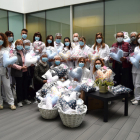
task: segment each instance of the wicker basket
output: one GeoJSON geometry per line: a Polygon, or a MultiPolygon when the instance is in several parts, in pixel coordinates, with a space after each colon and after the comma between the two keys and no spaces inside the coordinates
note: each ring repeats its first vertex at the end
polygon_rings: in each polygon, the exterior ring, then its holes
{"type": "Polygon", "coordinates": [[[58,108],[48,109],[44,109],[40,107],[42,106],[41,103],[39,103],[38,106],[40,112],[42,117],[45,119],[53,119],[57,117],[58,115],[58,108]]]}
{"type": "Polygon", "coordinates": [[[63,112],[61,108],[58,109],[59,114],[64,125],[71,128],[77,127],[83,122],[85,115],[87,111],[87,107],[88,106],[84,105],[84,112],[80,114],[67,114],[63,112]]]}

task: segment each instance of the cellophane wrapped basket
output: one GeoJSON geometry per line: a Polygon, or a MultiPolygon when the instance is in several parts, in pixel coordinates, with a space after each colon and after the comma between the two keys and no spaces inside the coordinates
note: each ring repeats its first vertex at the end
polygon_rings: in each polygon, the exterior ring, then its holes
{"type": "Polygon", "coordinates": [[[45,119],[53,119],[57,117],[58,115],[58,108],[57,107],[51,108],[53,109],[48,109],[42,108],[42,104],[40,103],[39,102],[38,107],[42,117],[45,119]]]}
{"type": "Polygon", "coordinates": [[[60,108],[62,107],[59,107],[58,111],[63,124],[68,127],[72,128],[80,126],[83,121],[87,111],[87,107],[88,106],[84,105],[84,111],[81,113],[71,114],[67,114],[60,108]]]}

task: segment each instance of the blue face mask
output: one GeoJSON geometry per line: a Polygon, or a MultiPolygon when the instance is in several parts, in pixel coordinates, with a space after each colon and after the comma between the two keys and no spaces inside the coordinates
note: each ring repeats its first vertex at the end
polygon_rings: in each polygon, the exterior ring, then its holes
{"type": "Polygon", "coordinates": [[[80,46],[84,46],[84,42],[80,41],[79,42],[80,46]]]}
{"type": "Polygon", "coordinates": [[[58,43],[58,45],[61,41],[61,39],[56,39],[56,43],[58,43]]]}
{"type": "Polygon", "coordinates": [[[22,38],[25,39],[27,38],[27,34],[22,34],[22,38]]]}
{"type": "Polygon", "coordinates": [[[36,36],[35,39],[37,41],[41,40],[39,39],[41,38],[36,36]]]}
{"type": "Polygon", "coordinates": [[[60,61],[56,60],[58,61],[55,61],[55,64],[58,65],[60,64],[60,61]]]}
{"type": "Polygon", "coordinates": [[[52,40],[48,39],[47,41],[49,44],[52,43],[52,40]]]}
{"type": "Polygon", "coordinates": [[[96,42],[100,44],[102,41],[102,39],[96,39],[96,42]]]}
{"type": "Polygon", "coordinates": [[[8,41],[11,42],[13,41],[13,37],[8,37],[8,41]]]}
{"type": "Polygon", "coordinates": [[[69,46],[70,44],[70,42],[65,42],[65,46],[69,46]]]}
{"type": "Polygon", "coordinates": [[[4,41],[2,40],[0,40],[0,46],[3,45],[4,41]]]}
{"type": "Polygon", "coordinates": [[[30,46],[25,46],[25,50],[30,50],[30,46]]]}
{"type": "Polygon", "coordinates": [[[100,69],[101,68],[101,64],[97,64],[95,65],[96,69],[100,69]]]}
{"type": "Polygon", "coordinates": [[[47,57],[43,57],[42,60],[43,62],[47,62],[48,60],[48,58],[47,57]]]}
{"type": "Polygon", "coordinates": [[[19,45],[17,45],[17,50],[22,50],[23,48],[23,46],[19,45]]]}
{"type": "Polygon", "coordinates": [[[84,63],[79,63],[79,67],[83,68],[84,67],[84,63]]]}

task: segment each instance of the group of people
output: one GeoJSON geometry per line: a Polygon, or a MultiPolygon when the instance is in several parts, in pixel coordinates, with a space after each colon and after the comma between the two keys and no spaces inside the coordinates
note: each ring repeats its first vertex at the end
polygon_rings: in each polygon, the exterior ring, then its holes
{"type": "MultiPolygon", "coordinates": [[[[135,94],[134,95],[134,99],[132,100],[132,104],[137,104],[140,99],[140,69],[135,68],[130,62],[128,58],[129,54],[135,52],[140,53],[140,33],[133,32],[129,35],[131,40],[130,43],[124,41],[124,33],[119,31],[116,35],[116,43],[113,44],[112,47],[116,47],[124,51],[124,52],[128,52],[128,55],[120,59],[121,63],[112,59],[110,56],[110,49],[108,45],[104,43],[104,39],[102,33],[97,33],[95,37],[95,42],[91,48],[86,45],[86,37],[79,37],[78,33],[73,33],[73,40],[71,41],[69,37],[65,37],[62,42],[62,33],[56,33],[55,38],[51,35],[48,35],[44,44],[42,41],[42,36],[40,32],[36,32],[33,37],[33,41],[28,40],[28,29],[22,29],[21,34],[21,39],[19,39],[14,42],[14,36],[13,32],[9,31],[0,34],[0,85],[1,89],[0,94],[0,109],[3,109],[3,100],[5,99],[8,104],[9,104],[11,109],[15,111],[16,108],[12,91],[13,84],[15,87],[17,99],[17,106],[22,107],[24,103],[31,104],[30,97],[29,88],[32,84],[35,91],[36,92],[48,81],[41,76],[48,70],[63,63],[69,67],[69,68],[73,68],[80,67],[83,69],[82,74],[82,78],[89,78],[95,80],[96,78],[94,74],[97,70],[104,66],[109,67],[109,63],[112,63],[112,69],[115,74],[114,80],[116,85],[120,84],[132,89],[131,95],[135,94]],[[45,47],[41,50],[39,59],[37,63],[33,64],[28,67],[25,64],[25,55],[30,51],[34,50],[33,42],[38,41],[43,43],[45,47]],[[45,51],[50,49],[50,47],[59,52],[67,53],[67,51],[71,55],[78,50],[81,50],[80,54],[78,59],[73,59],[70,57],[66,60],[62,59],[59,53],[52,59],[48,59],[48,55],[45,51]],[[3,67],[3,54],[5,51],[14,52],[17,56],[17,61],[14,65],[10,65],[6,68],[3,67]],[[92,63],[88,56],[89,53],[95,54],[98,53],[100,57],[98,58],[92,63]]],[[[73,80],[78,81],[78,78],[73,80]]],[[[31,97],[33,98],[36,96],[34,95],[31,97]]],[[[62,78],[65,79],[65,77],[62,78]]]]}

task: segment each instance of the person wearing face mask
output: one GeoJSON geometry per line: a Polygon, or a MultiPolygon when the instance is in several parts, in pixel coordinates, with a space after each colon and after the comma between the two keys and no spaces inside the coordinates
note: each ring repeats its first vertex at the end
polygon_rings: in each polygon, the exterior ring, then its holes
{"type": "Polygon", "coordinates": [[[133,84],[132,83],[131,74],[132,76],[131,71],[131,65],[129,61],[127,60],[127,56],[129,55],[129,51],[130,47],[128,43],[123,41],[124,36],[123,32],[118,32],[116,35],[116,37],[117,43],[114,43],[112,46],[112,47],[116,47],[128,53],[128,55],[126,56],[122,56],[124,57],[120,58],[120,60],[122,63],[119,62],[114,60],[111,57],[110,59],[113,63],[113,71],[115,74],[114,80],[116,83],[116,85],[122,84],[124,86],[132,89],[133,91],[132,86],[133,84]]]}
{"type": "MultiPolygon", "coordinates": [[[[140,66],[139,69],[138,69],[134,66],[132,66],[132,73],[134,88],[134,99],[131,100],[133,105],[137,105],[139,103],[140,99],[140,66]]],[[[137,47],[135,47],[134,52],[135,53],[140,54],[140,33],[139,33],[136,38],[137,42],[137,47]]],[[[139,64],[140,65],[140,61],[139,64]]]]}
{"type": "MultiPolygon", "coordinates": [[[[68,53],[71,55],[73,51],[73,48],[71,46],[71,42],[69,37],[65,37],[64,40],[64,48],[61,52],[65,54],[68,53]]],[[[72,60],[71,60],[69,57],[67,61],[66,60],[62,60],[60,61],[69,67],[74,68],[74,64],[72,60]]]]}
{"type": "Polygon", "coordinates": [[[78,33],[74,33],[73,36],[73,41],[71,45],[72,45],[72,48],[74,48],[78,46],[79,46],[79,34],[78,33]]]}
{"type": "Polygon", "coordinates": [[[84,78],[89,78],[90,74],[90,70],[86,68],[86,59],[82,57],[78,59],[78,66],[82,68],[82,75],[81,80],[84,78]]]}
{"type": "Polygon", "coordinates": [[[42,41],[42,36],[40,32],[36,32],[35,34],[34,32],[33,41],[33,42],[36,41],[42,41]]]}
{"type": "Polygon", "coordinates": [[[23,40],[27,39],[28,34],[28,30],[26,29],[22,29],[21,33],[22,39],[23,40]]]}
{"type": "MultiPolygon", "coordinates": [[[[0,59],[1,57],[0,62],[0,86],[1,88],[1,83],[3,83],[4,92],[3,92],[6,98],[7,103],[9,104],[11,109],[14,110],[16,109],[16,106],[14,104],[14,99],[11,89],[10,85],[10,81],[9,77],[7,73],[7,68],[4,68],[3,65],[3,55],[5,52],[9,52],[8,43],[8,41],[6,35],[2,33],[0,33],[0,53],[1,51],[0,55],[0,59]]],[[[3,102],[1,90],[0,91],[0,109],[3,109],[3,102]]],[[[8,67],[12,67],[10,66],[12,65],[8,66],[8,67]]]]}
{"type": "Polygon", "coordinates": [[[25,63],[25,59],[23,51],[23,41],[20,39],[18,39],[15,43],[15,48],[17,52],[17,57],[18,59],[15,65],[14,63],[11,67],[12,67],[11,70],[11,76],[15,77],[16,83],[16,90],[17,98],[18,106],[21,107],[24,105],[21,103],[25,102],[27,104],[31,104],[31,103],[28,99],[29,96],[28,91],[28,72],[27,67],[23,64],[25,63]]]}
{"type": "Polygon", "coordinates": [[[63,50],[64,45],[61,41],[62,37],[62,34],[60,33],[56,33],[55,35],[54,48],[59,51],[63,50]]]}
{"type": "MultiPolygon", "coordinates": [[[[81,53],[79,55],[82,57],[87,58],[85,59],[86,61],[86,67],[89,68],[89,62],[88,55],[90,48],[86,45],[86,41],[85,36],[84,38],[83,36],[79,38],[79,46],[78,46],[75,48],[74,48],[73,52],[77,50],[81,50],[81,53]]],[[[75,66],[77,66],[77,64],[78,60],[74,59],[72,60],[75,61],[75,66]]]]}
{"type": "MultiPolygon", "coordinates": [[[[91,48],[89,52],[92,52],[94,54],[99,54],[101,60],[104,62],[105,66],[109,67],[107,66],[109,66],[109,62],[108,64],[109,58],[110,50],[108,45],[104,43],[103,38],[102,32],[101,34],[100,32],[96,34],[95,39],[95,43],[91,48]]],[[[90,64],[90,71],[91,69],[90,73],[91,71],[90,75],[92,76],[92,70],[94,66],[90,64]]]]}
{"type": "MultiPolygon", "coordinates": [[[[13,43],[14,39],[14,35],[13,32],[9,31],[6,31],[5,34],[6,35],[8,39],[8,43],[9,51],[10,53],[14,53],[15,51],[15,44],[13,43]]],[[[15,81],[14,77],[11,76],[11,69],[12,68],[8,67],[8,70],[10,78],[10,82],[12,91],[14,90],[15,81]]],[[[3,89],[3,88],[2,87],[2,89],[3,89]]]]}
{"type": "Polygon", "coordinates": [[[89,77],[95,81],[98,77],[97,75],[97,77],[94,75],[96,71],[100,69],[101,67],[105,66],[103,60],[99,58],[95,60],[93,69],[91,69],[92,73],[92,77],[89,77]]]}
{"type": "Polygon", "coordinates": [[[44,75],[49,69],[49,67],[47,63],[48,59],[46,53],[42,53],[42,56],[41,56],[39,61],[36,67],[35,67],[33,80],[35,92],[36,92],[48,81],[41,76],[44,75]]]}

